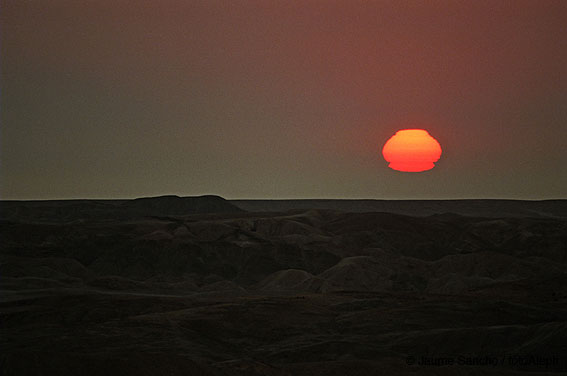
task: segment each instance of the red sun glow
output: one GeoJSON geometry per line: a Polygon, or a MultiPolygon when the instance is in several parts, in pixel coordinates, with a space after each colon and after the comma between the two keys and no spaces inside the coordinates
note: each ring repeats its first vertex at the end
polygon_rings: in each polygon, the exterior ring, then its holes
{"type": "Polygon", "coordinates": [[[430,170],[435,166],[434,163],[438,161],[441,155],[442,151],[441,147],[437,140],[430,135],[426,130],[420,129],[405,129],[399,131],[387,141],[383,148],[382,152],[385,160],[389,162],[389,167],[397,171],[412,172],[418,172],[430,170]]]}

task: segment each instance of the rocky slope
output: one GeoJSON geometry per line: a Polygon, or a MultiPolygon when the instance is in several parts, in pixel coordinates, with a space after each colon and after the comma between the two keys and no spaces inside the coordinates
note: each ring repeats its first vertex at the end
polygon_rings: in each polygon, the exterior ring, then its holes
{"type": "Polygon", "coordinates": [[[0,368],[4,375],[77,374],[265,375],[480,374],[556,374],[567,371],[567,220],[562,218],[520,217],[480,218],[449,214],[415,217],[389,213],[351,213],[329,210],[300,210],[277,213],[249,213],[223,205],[209,213],[199,213],[199,205],[182,206],[176,197],[120,204],[133,209],[117,219],[83,207],[53,220],[54,213],[68,213],[70,209],[52,202],[38,220],[31,220],[25,205],[5,215],[0,224],[0,368]]]}

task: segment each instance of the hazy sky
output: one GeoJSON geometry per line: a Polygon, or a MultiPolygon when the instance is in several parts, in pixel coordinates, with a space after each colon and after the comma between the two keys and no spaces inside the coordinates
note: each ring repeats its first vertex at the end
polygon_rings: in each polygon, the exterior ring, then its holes
{"type": "Polygon", "coordinates": [[[217,194],[230,198],[567,198],[567,0],[491,1],[294,1],[42,0],[2,0],[1,5],[1,58],[0,197],[4,199],[121,198],[167,194],[190,195],[217,194]],[[381,155],[382,145],[401,128],[425,128],[440,142],[444,153],[434,169],[423,173],[402,173],[390,170],[381,155]]]}

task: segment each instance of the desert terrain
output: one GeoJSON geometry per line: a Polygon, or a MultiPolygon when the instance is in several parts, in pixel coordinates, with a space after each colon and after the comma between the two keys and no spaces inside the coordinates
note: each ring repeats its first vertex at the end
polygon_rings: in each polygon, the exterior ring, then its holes
{"type": "Polygon", "coordinates": [[[567,373],[567,200],[539,201],[490,200],[425,201],[338,200],[226,200],[217,196],[185,197],[167,196],[128,200],[0,201],[0,374],[7,375],[405,375],[557,375],[567,373]]]}

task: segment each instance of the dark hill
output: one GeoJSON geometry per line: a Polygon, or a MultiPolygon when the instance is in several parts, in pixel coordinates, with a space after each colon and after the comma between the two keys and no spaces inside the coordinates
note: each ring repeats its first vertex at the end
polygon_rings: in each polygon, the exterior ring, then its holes
{"type": "MultiPolygon", "coordinates": [[[[275,212],[241,212],[221,197],[164,197],[129,200],[101,201],[3,202],[0,224],[0,375],[205,375],[209,376],[430,375],[558,375],[567,373],[567,218],[551,216],[552,206],[531,216],[518,216],[533,206],[515,201],[495,218],[453,214],[412,216],[383,212],[348,212],[336,210],[314,210],[275,212]],[[458,359],[462,357],[479,360],[498,359],[498,364],[419,365],[407,360],[458,359]]],[[[498,214],[493,202],[464,202],[476,211],[498,214]]],[[[433,203],[417,202],[416,212],[433,203]]]]}
{"type": "Polygon", "coordinates": [[[231,200],[230,202],[242,209],[253,212],[278,212],[290,210],[301,210],[316,209],[337,210],[347,212],[383,212],[413,216],[428,216],[438,214],[450,213],[474,217],[541,217],[554,218],[567,217],[567,200],[520,200],[486,199],[438,200],[379,200],[357,199],[305,199],[295,200],[231,200]]]}
{"type": "Polygon", "coordinates": [[[243,212],[244,210],[237,207],[220,196],[210,195],[191,197],[182,197],[171,195],[165,196],[142,198],[124,202],[122,205],[133,211],[137,211],[143,213],[150,213],[153,215],[178,215],[197,214],[220,213],[226,213],[243,212]]]}
{"type": "Polygon", "coordinates": [[[123,220],[149,216],[173,216],[218,213],[236,213],[244,211],[221,197],[212,195],[189,197],[170,196],[165,196],[141,198],[130,200],[57,200],[35,201],[0,201],[0,219],[18,222],[29,222],[42,223],[46,222],[63,223],[81,220],[123,220]]]}

